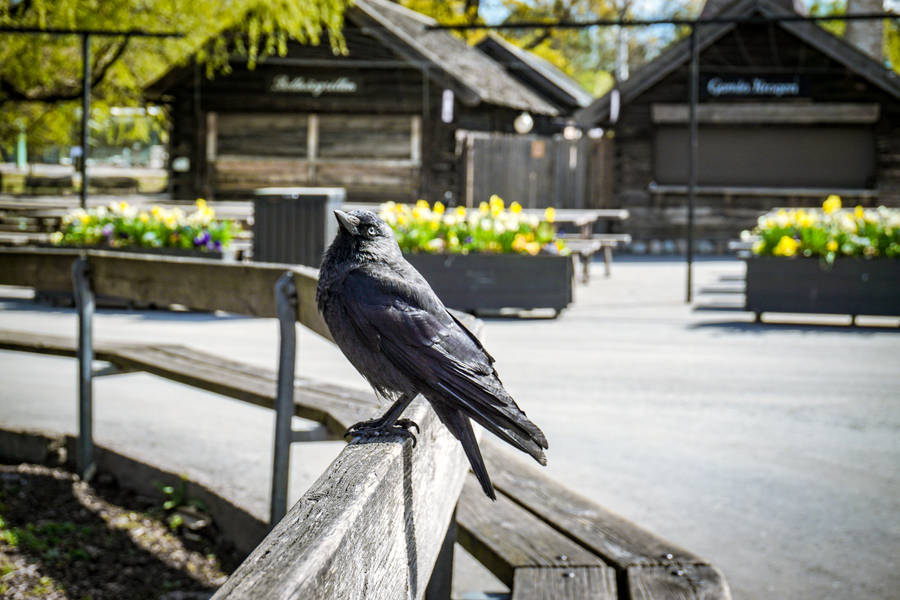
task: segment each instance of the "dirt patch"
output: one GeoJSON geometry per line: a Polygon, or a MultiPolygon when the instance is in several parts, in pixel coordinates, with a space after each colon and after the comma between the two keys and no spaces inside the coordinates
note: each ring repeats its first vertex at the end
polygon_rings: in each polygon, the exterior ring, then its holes
{"type": "MultiPolygon", "coordinates": [[[[0,466],[0,597],[85,600],[163,598],[167,600],[190,600],[209,597],[242,559],[217,537],[214,525],[204,518],[194,532],[186,526],[199,524],[193,518],[183,519],[171,504],[164,510],[164,503],[173,497],[172,490],[155,498],[141,497],[118,487],[112,477],[100,475],[90,486],[66,470],[28,464],[0,466]]],[[[188,515],[198,515],[196,508],[187,508],[188,515]]]]}

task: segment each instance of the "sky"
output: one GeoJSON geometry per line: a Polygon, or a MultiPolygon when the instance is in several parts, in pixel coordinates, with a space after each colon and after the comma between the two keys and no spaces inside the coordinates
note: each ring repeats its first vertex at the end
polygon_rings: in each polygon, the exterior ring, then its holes
{"type": "MultiPolygon", "coordinates": [[[[481,0],[480,5],[480,12],[487,23],[492,24],[500,22],[508,13],[501,0],[481,0]]],[[[659,15],[663,12],[663,8],[666,4],[668,0],[635,0],[634,5],[635,15],[647,18],[651,18],[659,15]]],[[[900,0],[884,0],[884,10],[900,12],[900,0]]],[[[811,4],[813,0],[804,0],[807,5],[811,4]]]]}

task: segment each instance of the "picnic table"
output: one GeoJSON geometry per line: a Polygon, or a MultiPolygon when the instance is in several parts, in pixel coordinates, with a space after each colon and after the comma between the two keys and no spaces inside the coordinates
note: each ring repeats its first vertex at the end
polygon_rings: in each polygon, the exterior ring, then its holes
{"type": "MultiPolygon", "coordinates": [[[[582,281],[586,284],[590,278],[590,264],[594,254],[602,250],[606,277],[611,275],[612,249],[620,244],[630,243],[632,237],[628,234],[611,232],[615,225],[628,219],[630,215],[627,209],[562,209],[555,209],[554,221],[557,225],[561,236],[565,241],[567,246],[578,259],[581,265],[582,281]],[[602,232],[595,232],[597,224],[602,224],[602,232]]],[[[535,215],[543,218],[545,209],[525,209],[524,213],[535,215]]]]}

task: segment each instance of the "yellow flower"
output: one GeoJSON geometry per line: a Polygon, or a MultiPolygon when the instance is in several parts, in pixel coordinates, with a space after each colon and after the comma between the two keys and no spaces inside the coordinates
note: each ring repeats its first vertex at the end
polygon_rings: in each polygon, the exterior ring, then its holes
{"type": "Polygon", "coordinates": [[[160,207],[156,205],[154,205],[151,209],[151,213],[153,217],[158,218],[162,217],[161,216],[162,211],[160,207]]]}
{"type": "Polygon", "coordinates": [[[489,199],[490,207],[493,209],[498,209],[501,211],[505,208],[505,204],[502,198],[495,194],[492,194],[489,199]]]}
{"type": "Polygon", "coordinates": [[[143,211],[139,214],[139,218],[140,222],[145,224],[148,223],[150,218],[147,212],[143,211]]]}
{"type": "Polygon", "coordinates": [[[831,214],[841,209],[842,205],[840,196],[833,194],[829,195],[823,204],[823,209],[826,214],[831,214]]]}
{"type": "Polygon", "coordinates": [[[826,245],[826,249],[830,252],[835,252],[838,248],[838,244],[836,240],[829,240],[826,245]]]}
{"type": "Polygon", "coordinates": [[[433,212],[439,215],[445,214],[444,213],[446,208],[444,204],[442,202],[438,201],[434,203],[433,212]]]}
{"type": "Polygon", "coordinates": [[[862,206],[858,205],[857,205],[854,210],[854,214],[855,218],[859,219],[863,219],[864,217],[864,210],[862,206]]]}
{"type": "Polygon", "coordinates": [[[196,201],[196,205],[199,210],[203,210],[207,207],[207,203],[205,199],[203,198],[198,198],[196,201]]]}
{"type": "Polygon", "coordinates": [[[123,213],[127,211],[129,207],[128,203],[124,201],[120,201],[118,205],[118,211],[123,213]]]}
{"type": "Polygon", "coordinates": [[[479,205],[479,212],[483,215],[487,215],[490,211],[490,206],[485,202],[481,202],[479,205]]]}
{"type": "Polygon", "coordinates": [[[777,256],[783,256],[787,257],[794,256],[800,244],[794,239],[788,236],[782,236],[775,248],[774,247],[773,253],[777,256]]]}
{"type": "Polygon", "coordinates": [[[501,206],[493,205],[490,210],[493,217],[499,217],[503,212],[503,207],[501,206]]]}
{"type": "Polygon", "coordinates": [[[526,251],[527,240],[523,234],[520,233],[515,235],[514,239],[511,246],[514,251],[521,252],[526,251]]]}
{"type": "Polygon", "coordinates": [[[509,209],[512,213],[517,215],[521,213],[522,209],[522,207],[517,201],[513,201],[510,206],[509,209]]]}
{"type": "Polygon", "coordinates": [[[421,199],[416,202],[416,208],[429,209],[429,203],[425,200],[421,199]]]}
{"type": "Polygon", "coordinates": [[[87,213],[84,213],[79,215],[79,219],[82,224],[86,224],[90,222],[91,218],[87,213]]]}
{"type": "Polygon", "coordinates": [[[457,217],[461,218],[465,218],[467,210],[466,207],[462,206],[458,206],[457,208],[456,206],[456,213],[457,217]]]}
{"type": "Polygon", "coordinates": [[[526,246],[526,251],[531,255],[536,255],[540,252],[541,246],[538,242],[529,242],[526,246]]]}
{"type": "Polygon", "coordinates": [[[545,221],[549,223],[553,223],[555,219],[556,210],[552,207],[547,207],[545,210],[544,217],[545,221]]]}

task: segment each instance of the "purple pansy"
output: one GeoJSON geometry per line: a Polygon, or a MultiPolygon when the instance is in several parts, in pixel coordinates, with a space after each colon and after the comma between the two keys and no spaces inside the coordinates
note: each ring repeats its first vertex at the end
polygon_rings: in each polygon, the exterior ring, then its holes
{"type": "Polygon", "coordinates": [[[210,241],[210,233],[207,231],[203,231],[203,233],[194,237],[193,242],[195,246],[200,246],[207,245],[210,241]]]}

